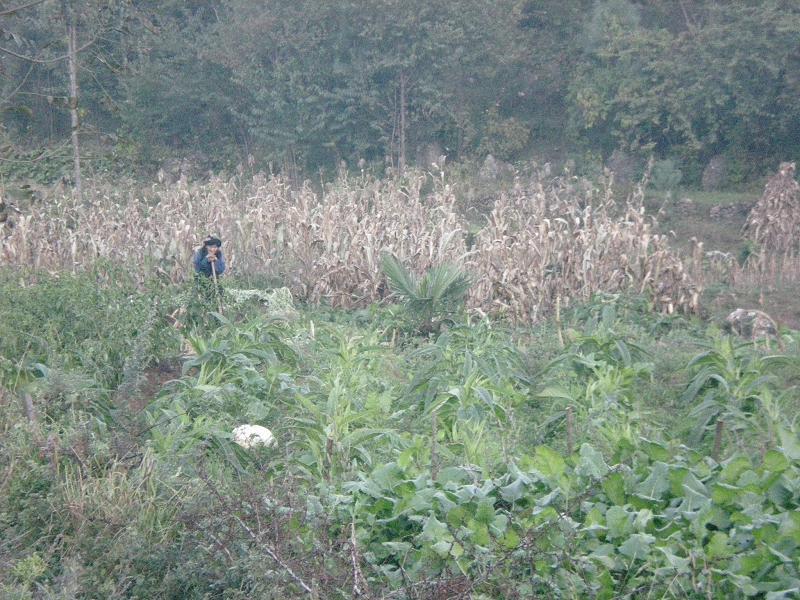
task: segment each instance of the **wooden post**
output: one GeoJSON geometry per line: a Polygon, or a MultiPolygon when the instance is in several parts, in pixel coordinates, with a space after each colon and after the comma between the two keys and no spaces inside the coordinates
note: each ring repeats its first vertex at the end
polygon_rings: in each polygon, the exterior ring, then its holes
{"type": "Polygon", "coordinates": [[[560,346],[563,349],[565,346],[562,330],[562,325],[560,311],[561,298],[559,293],[556,300],[556,313],[555,318],[560,346]]]}
{"type": "Polygon", "coordinates": [[[217,275],[215,266],[216,260],[212,260],[211,263],[212,273],[215,291],[216,296],[218,305],[218,312],[223,315],[223,311],[222,307],[219,287],[217,275]]]}

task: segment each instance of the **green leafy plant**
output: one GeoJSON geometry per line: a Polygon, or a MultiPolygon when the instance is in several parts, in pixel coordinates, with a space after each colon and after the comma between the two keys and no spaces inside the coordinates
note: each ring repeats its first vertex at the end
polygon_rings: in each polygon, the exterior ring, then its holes
{"type": "Polygon", "coordinates": [[[440,265],[432,267],[419,279],[403,266],[397,258],[390,254],[384,254],[383,259],[383,271],[388,279],[391,290],[404,302],[409,316],[415,323],[418,331],[425,334],[439,331],[444,321],[453,317],[462,306],[467,292],[470,286],[470,281],[466,274],[452,265],[440,265]]]}
{"type": "MultiPolygon", "coordinates": [[[[768,414],[776,414],[774,409],[763,411],[767,406],[772,407],[773,399],[770,389],[776,378],[770,372],[771,366],[784,361],[783,357],[760,357],[751,344],[736,342],[731,336],[715,339],[709,348],[693,358],[687,368],[694,373],[682,396],[682,400],[688,404],[700,398],[700,403],[693,407],[690,416],[696,424],[692,431],[691,442],[698,443],[710,432],[711,426],[718,423],[735,432],[752,432],[756,420],[768,414]]],[[[719,448],[722,426],[717,424],[715,447],[719,448]]]]}

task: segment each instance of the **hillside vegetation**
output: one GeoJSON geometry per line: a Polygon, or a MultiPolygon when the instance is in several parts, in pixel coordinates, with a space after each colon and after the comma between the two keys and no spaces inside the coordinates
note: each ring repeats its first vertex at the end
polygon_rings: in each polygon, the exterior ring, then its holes
{"type": "Polygon", "coordinates": [[[297,179],[335,173],[341,166],[382,176],[413,164],[426,169],[432,162],[495,159],[511,162],[542,159],[573,165],[584,175],[600,173],[605,165],[629,179],[639,177],[650,154],[657,158],[665,182],[722,191],[757,181],[782,161],[798,159],[800,5],[786,0],[661,2],[646,0],[463,0],[432,4],[426,0],[337,2],[322,0],[277,0],[266,4],[240,0],[173,0],[158,2],[115,0],[46,0],[4,5],[0,49],[0,176],[5,180],[53,182],[64,176],[77,185],[81,169],[89,179],[107,173],[198,177],[244,164],[297,179]]]}

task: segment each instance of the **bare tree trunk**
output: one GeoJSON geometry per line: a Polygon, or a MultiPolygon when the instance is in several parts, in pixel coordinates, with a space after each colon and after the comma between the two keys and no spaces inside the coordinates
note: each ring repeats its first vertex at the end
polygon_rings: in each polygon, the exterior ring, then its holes
{"type": "Polygon", "coordinates": [[[62,0],[62,11],[66,24],[68,48],[67,58],[69,77],[69,105],[71,120],[71,138],[73,150],[74,176],[74,189],[79,200],[82,194],[79,135],[78,91],[77,60],[77,38],[75,18],[73,8],[69,0],[62,0]]]}
{"type": "Polygon", "coordinates": [[[400,173],[404,172],[406,164],[406,148],[407,94],[407,89],[408,77],[405,72],[400,72],[400,125],[399,162],[398,166],[400,173]]]}

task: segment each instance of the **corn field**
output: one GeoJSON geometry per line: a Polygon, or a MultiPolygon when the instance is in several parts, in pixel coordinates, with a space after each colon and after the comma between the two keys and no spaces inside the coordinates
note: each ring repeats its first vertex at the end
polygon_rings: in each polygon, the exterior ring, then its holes
{"type": "Polygon", "coordinates": [[[1,243],[4,264],[54,271],[80,271],[106,260],[141,272],[142,280],[152,272],[178,283],[191,275],[191,254],[207,233],[222,237],[230,272],[281,278],[299,300],[345,308],[364,306],[381,298],[386,285],[381,269],[381,254],[390,252],[417,274],[436,264],[453,263],[466,270],[473,281],[467,305],[477,312],[503,314],[517,321],[535,320],[559,304],[563,306],[601,291],[612,292],[630,289],[649,295],[659,311],[698,311],[700,288],[664,236],[654,233],[654,222],[644,213],[641,189],[633,193],[621,207],[614,203],[610,181],[598,187],[576,178],[549,178],[542,173],[517,182],[513,190],[500,196],[479,230],[461,214],[457,194],[444,177],[415,172],[401,179],[350,178],[343,176],[317,193],[308,183],[297,189],[280,177],[214,178],[205,183],[155,184],[148,188],[96,188],[85,193],[82,205],[66,194],[20,216],[1,243]]]}

